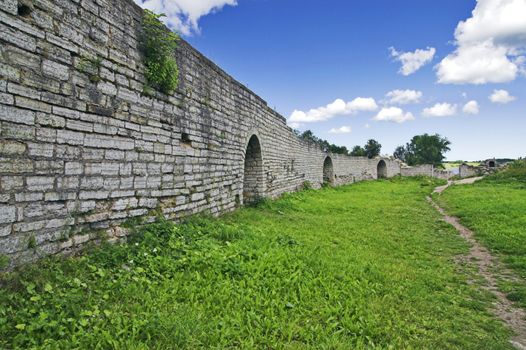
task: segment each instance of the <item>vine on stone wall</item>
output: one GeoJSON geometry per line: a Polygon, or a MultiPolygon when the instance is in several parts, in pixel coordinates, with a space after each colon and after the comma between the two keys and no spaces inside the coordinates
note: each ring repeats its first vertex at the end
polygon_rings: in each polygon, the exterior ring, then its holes
{"type": "Polygon", "coordinates": [[[179,73],[177,64],[174,55],[179,37],[177,34],[167,29],[160,20],[165,14],[158,15],[145,9],[142,24],[142,29],[140,37],[140,47],[144,56],[145,70],[145,76],[148,84],[145,88],[145,92],[152,88],[167,94],[173,93],[178,84],[178,77],[179,73]]]}

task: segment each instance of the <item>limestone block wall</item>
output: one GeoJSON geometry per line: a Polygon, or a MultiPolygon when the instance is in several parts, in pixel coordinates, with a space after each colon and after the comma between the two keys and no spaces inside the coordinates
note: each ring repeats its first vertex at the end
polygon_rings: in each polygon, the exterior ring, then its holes
{"type": "MultiPolygon", "coordinates": [[[[182,40],[175,54],[180,68],[180,84],[175,94],[168,96],[158,93],[154,97],[144,94],[143,66],[136,39],[143,11],[130,0],[34,0],[30,8],[16,0],[2,0],[0,4],[0,254],[8,256],[12,265],[60,252],[74,251],[87,242],[107,239],[114,241],[125,237],[128,232],[120,226],[123,222],[139,217],[148,219],[159,213],[172,220],[203,211],[215,215],[229,211],[260,196],[272,197],[301,188],[306,180],[318,188],[323,183],[325,159],[329,156],[333,165],[331,183],[342,184],[377,177],[378,160],[329,155],[316,146],[298,139],[287,125],[285,119],[267,106],[266,102],[236,81],[182,40]]],[[[399,174],[399,167],[386,159],[387,176],[399,174]]]]}
{"type": "Polygon", "coordinates": [[[452,171],[443,169],[437,169],[435,168],[433,173],[433,177],[445,180],[448,180],[455,175],[452,171]]]}
{"type": "Polygon", "coordinates": [[[401,172],[402,176],[428,176],[432,177],[433,175],[434,169],[433,165],[429,164],[425,164],[423,165],[403,167],[401,168],[401,172]]]}
{"type": "Polygon", "coordinates": [[[447,180],[453,176],[454,174],[450,171],[442,169],[437,169],[431,164],[422,164],[424,165],[412,166],[405,166],[401,167],[401,176],[426,176],[438,178],[447,180]]]}
{"type": "Polygon", "coordinates": [[[459,167],[459,176],[462,178],[476,176],[480,174],[481,172],[480,168],[466,164],[461,164],[459,167]]]}

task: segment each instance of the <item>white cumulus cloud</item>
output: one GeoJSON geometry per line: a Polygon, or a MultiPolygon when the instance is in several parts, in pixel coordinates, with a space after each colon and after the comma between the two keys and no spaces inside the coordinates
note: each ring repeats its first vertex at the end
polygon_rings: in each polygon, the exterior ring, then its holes
{"type": "Polygon", "coordinates": [[[479,114],[479,106],[477,101],[473,100],[471,100],[465,104],[463,108],[463,112],[466,114],[476,115],[479,114]]]}
{"type": "Polygon", "coordinates": [[[376,101],[372,98],[365,98],[359,97],[351,101],[347,102],[341,99],[337,99],[328,105],[312,109],[306,112],[298,110],[294,110],[288,120],[289,124],[294,123],[306,123],[326,121],[336,116],[347,115],[363,111],[375,111],[378,107],[376,101]]]}
{"type": "Polygon", "coordinates": [[[526,29],[526,0],[477,0],[477,4],[469,19],[459,22],[455,32],[455,42],[457,46],[454,52],[447,56],[436,66],[438,82],[446,84],[479,84],[508,82],[514,80],[520,73],[525,73],[526,29]]]}
{"type": "Polygon", "coordinates": [[[432,47],[428,47],[425,49],[418,49],[413,52],[398,52],[394,47],[389,48],[392,57],[403,64],[399,71],[402,75],[407,76],[412,74],[419,70],[422,67],[432,61],[433,58],[436,52],[436,49],[432,47]]]}
{"type": "Polygon", "coordinates": [[[505,104],[506,104],[515,100],[516,98],[509,93],[508,91],[504,90],[494,90],[494,92],[489,97],[490,101],[494,103],[505,104]]]}
{"type": "Polygon", "coordinates": [[[329,133],[334,134],[347,134],[352,132],[352,130],[350,126],[343,126],[339,128],[332,128],[329,132],[329,133]]]}
{"type": "Polygon", "coordinates": [[[401,105],[415,103],[419,103],[423,95],[422,91],[412,90],[394,90],[387,93],[386,96],[390,104],[401,105]]]}
{"type": "Polygon", "coordinates": [[[448,103],[438,103],[433,106],[428,108],[425,108],[421,114],[427,117],[443,117],[455,115],[457,112],[457,105],[455,105],[448,103]]]}
{"type": "Polygon", "coordinates": [[[138,5],[144,8],[159,14],[163,13],[167,16],[162,19],[164,23],[171,28],[184,35],[189,35],[200,32],[198,22],[201,17],[222,9],[225,5],[232,6],[237,6],[237,0],[134,0],[138,5]]]}
{"type": "Polygon", "coordinates": [[[401,108],[395,107],[383,107],[379,112],[372,120],[379,121],[384,121],[400,123],[413,120],[415,119],[412,113],[409,112],[405,113],[401,108]]]}

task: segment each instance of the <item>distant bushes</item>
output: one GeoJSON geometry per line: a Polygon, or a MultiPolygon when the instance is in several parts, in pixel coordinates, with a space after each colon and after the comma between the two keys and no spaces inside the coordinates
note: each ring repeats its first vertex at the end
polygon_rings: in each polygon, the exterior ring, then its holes
{"type": "Polygon", "coordinates": [[[526,159],[522,159],[520,160],[516,160],[511,163],[504,169],[492,175],[487,178],[488,181],[509,181],[513,182],[515,181],[526,182],[526,159]]]}

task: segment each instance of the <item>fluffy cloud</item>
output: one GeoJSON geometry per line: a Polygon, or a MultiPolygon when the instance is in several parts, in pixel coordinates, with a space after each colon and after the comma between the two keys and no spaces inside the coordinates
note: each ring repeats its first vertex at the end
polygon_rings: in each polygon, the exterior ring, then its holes
{"type": "Polygon", "coordinates": [[[438,82],[448,84],[462,84],[466,83],[475,84],[498,83],[507,82],[515,79],[519,68],[507,58],[507,48],[495,46],[490,40],[482,43],[471,45],[461,46],[453,53],[444,58],[437,67],[438,82]]]}
{"type": "Polygon", "coordinates": [[[401,108],[395,107],[386,107],[381,109],[379,113],[372,120],[379,121],[384,121],[400,123],[413,120],[415,119],[412,113],[408,112],[406,114],[401,108]]]}
{"type": "Polygon", "coordinates": [[[390,104],[401,105],[415,103],[419,103],[423,95],[422,91],[410,90],[394,90],[387,93],[386,96],[390,104]]]}
{"type": "Polygon", "coordinates": [[[526,0],[478,0],[471,17],[464,21],[459,22],[455,32],[456,43],[457,47],[455,51],[443,59],[436,67],[437,71],[438,82],[446,84],[461,84],[468,83],[473,84],[500,83],[514,80],[518,74],[526,71],[524,66],[525,60],[524,53],[526,49],[526,0]]]}
{"type": "Polygon", "coordinates": [[[434,107],[425,108],[422,113],[424,116],[429,117],[443,117],[455,115],[457,111],[457,105],[453,105],[448,103],[438,103],[433,106],[434,107]]]}
{"type": "Polygon", "coordinates": [[[428,63],[431,62],[436,52],[436,48],[429,47],[426,49],[418,49],[413,52],[400,52],[392,47],[388,50],[390,50],[391,56],[396,60],[402,63],[402,66],[399,71],[402,75],[407,76],[412,74],[428,63]]]}
{"type": "Polygon", "coordinates": [[[336,116],[347,115],[362,111],[375,111],[378,107],[376,101],[372,98],[363,98],[359,97],[350,102],[346,102],[341,99],[337,99],[333,102],[325,106],[309,110],[307,112],[296,110],[292,113],[288,120],[290,125],[293,123],[305,123],[325,121],[336,116]]]}
{"type": "Polygon", "coordinates": [[[352,132],[352,130],[350,126],[343,126],[339,128],[332,128],[329,132],[329,133],[334,134],[347,134],[352,132]]]}
{"type": "Polygon", "coordinates": [[[504,90],[494,90],[493,94],[489,96],[490,101],[494,103],[506,104],[515,100],[516,99],[514,96],[510,95],[508,91],[504,90]]]}
{"type": "Polygon", "coordinates": [[[237,5],[237,0],[134,0],[138,5],[146,9],[148,9],[156,13],[163,13],[167,16],[162,19],[169,27],[184,35],[190,35],[195,32],[199,32],[199,27],[198,22],[200,18],[208,14],[221,9],[226,5],[233,6],[237,5]]]}
{"type": "Polygon", "coordinates": [[[474,115],[479,114],[479,106],[477,101],[473,100],[471,100],[464,105],[463,110],[464,113],[474,115]]]}

